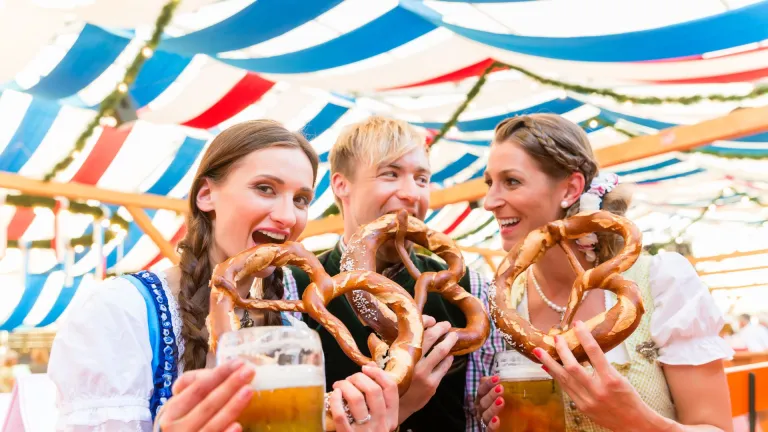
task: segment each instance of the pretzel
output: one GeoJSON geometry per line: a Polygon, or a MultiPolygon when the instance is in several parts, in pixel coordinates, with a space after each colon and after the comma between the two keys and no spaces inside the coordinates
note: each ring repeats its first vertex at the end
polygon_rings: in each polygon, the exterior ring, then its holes
{"type": "MultiPolygon", "coordinates": [[[[346,355],[360,366],[370,363],[373,359],[363,356],[346,326],[326,309],[326,305],[334,298],[353,290],[365,290],[392,309],[399,319],[397,325],[398,337],[388,346],[375,339],[369,339],[369,347],[376,355],[377,363],[397,382],[400,396],[409,388],[415,362],[421,358],[423,331],[421,317],[411,296],[399,285],[376,273],[361,271],[345,272],[330,278],[314,254],[306,250],[300,243],[287,242],[283,244],[264,244],[244,251],[219,264],[215,267],[211,281],[210,306],[208,321],[210,347],[212,352],[216,351],[218,339],[223,333],[240,329],[240,323],[234,312],[234,307],[255,310],[287,311],[307,313],[325,328],[335,338],[346,355]],[[270,266],[283,266],[291,264],[299,267],[309,275],[312,282],[306,289],[301,300],[288,300],[242,299],[236,290],[237,282],[270,266]]],[[[326,412],[325,424],[327,430],[333,430],[333,421],[330,412],[326,412]]]]}
{"type": "MultiPolygon", "coordinates": [[[[465,271],[463,256],[450,237],[442,233],[429,229],[424,222],[414,217],[409,217],[407,211],[402,210],[394,214],[387,214],[372,222],[361,227],[349,241],[341,260],[341,271],[361,270],[374,271],[376,267],[376,254],[379,247],[388,241],[393,240],[399,256],[411,276],[415,279],[414,296],[419,312],[423,311],[428,292],[436,292],[455,305],[463,312],[467,319],[466,328],[451,328],[450,332],[457,334],[458,340],[451,351],[451,355],[462,355],[475,351],[481,347],[490,333],[490,320],[481,301],[463,289],[458,283],[465,271]],[[437,254],[448,264],[448,269],[437,272],[421,273],[411,260],[405,245],[405,241],[411,241],[437,254]]],[[[360,320],[370,327],[388,343],[398,337],[397,318],[392,312],[369,294],[361,291],[354,291],[346,296],[360,320]]]]}
{"type": "Polygon", "coordinates": [[[533,361],[539,362],[532,350],[538,347],[544,350],[557,361],[561,360],[554,345],[554,336],[564,337],[576,360],[583,363],[589,359],[579,341],[571,324],[586,291],[598,288],[614,292],[619,299],[612,308],[588,320],[585,324],[603,351],[608,352],[632,334],[639,324],[644,312],[644,306],[636,283],[620,276],[636,262],[642,249],[641,234],[636,226],[629,220],[606,211],[598,211],[590,213],[581,213],[569,218],[552,222],[530,234],[511,250],[499,267],[489,295],[491,316],[507,343],[533,361]],[[535,263],[556,243],[564,250],[577,276],[570,295],[566,310],[559,325],[545,333],[536,328],[520,316],[508,298],[508,292],[518,276],[535,263]],[[624,240],[624,247],[614,257],[592,269],[584,271],[567,241],[591,232],[611,232],[621,235],[624,240]]]}

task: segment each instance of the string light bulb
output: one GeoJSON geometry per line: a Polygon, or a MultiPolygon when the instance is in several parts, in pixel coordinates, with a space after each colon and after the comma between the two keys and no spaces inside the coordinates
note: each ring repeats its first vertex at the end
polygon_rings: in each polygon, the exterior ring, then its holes
{"type": "Polygon", "coordinates": [[[594,119],[589,122],[589,127],[594,129],[595,128],[599,125],[598,124],[597,120],[594,120],[594,119]]]}
{"type": "Polygon", "coordinates": [[[145,46],[141,51],[142,56],[146,58],[151,58],[154,53],[153,49],[147,46],[145,46]]]}
{"type": "Polygon", "coordinates": [[[117,88],[118,92],[122,93],[126,93],[128,90],[128,85],[124,82],[122,82],[118,84],[117,88]]]}
{"type": "Polygon", "coordinates": [[[85,246],[77,244],[79,245],[75,245],[74,250],[77,253],[82,253],[84,251],[84,247],[85,246]]]}
{"type": "Polygon", "coordinates": [[[105,116],[100,119],[100,124],[101,126],[110,127],[114,127],[117,125],[117,121],[114,117],[110,116],[105,116]]]}

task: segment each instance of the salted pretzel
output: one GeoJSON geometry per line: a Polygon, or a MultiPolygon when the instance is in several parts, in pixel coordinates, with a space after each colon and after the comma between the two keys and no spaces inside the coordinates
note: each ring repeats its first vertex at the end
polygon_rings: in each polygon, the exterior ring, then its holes
{"type": "Polygon", "coordinates": [[[512,249],[499,266],[494,283],[489,294],[491,317],[509,345],[532,360],[538,361],[532,350],[538,347],[544,350],[558,362],[559,356],[555,348],[554,339],[556,335],[564,338],[578,362],[589,360],[571,325],[573,318],[580,306],[585,292],[594,289],[609,290],[618,296],[617,303],[610,309],[588,320],[585,324],[603,351],[608,352],[632,334],[639,324],[644,312],[643,302],[637,286],[633,281],[625,279],[621,274],[634,265],[642,249],[641,234],[636,226],[629,220],[606,211],[581,213],[566,219],[552,222],[537,230],[532,232],[512,249]],[[540,259],[555,243],[560,245],[577,275],[569,299],[566,310],[559,325],[545,332],[536,328],[518,314],[514,306],[509,301],[508,294],[512,285],[519,275],[540,259]],[[567,241],[592,232],[611,232],[623,236],[624,246],[614,257],[592,269],[584,270],[567,241]]]}
{"type": "MultiPolygon", "coordinates": [[[[240,323],[234,312],[234,306],[251,310],[289,311],[306,313],[328,330],[348,357],[362,367],[373,359],[363,356],[346,326],[326,309],[326,305],[334,298],[353,290],[364,290],[389,307],[398,318],[397,327],[398,337],[389,345],[369,341],[369,347],[376,355],[377,362],[397,382],[400,396],[409,388],[415,362],[421,358],[423,331],[421,316],[412,298],[402,287],[379,274],[363,271],[344,272],[330,278],[314,254],[306,250],[300,243],[288,242],[282,244],[265,244],[244,251],[216,266],[211,280],[210,309],[208,322],[211,350],[215,352],[218,339],[223,333],[239,329],[240,323]],[[242,299],[236,290],[237,282],[268,267],[295,265],[308,274],[312,282],[306,289],[301,300],[242,299]]],[[[333,420],[327,411],[325,422],[327,430],[332,430],[333,420]]]]}
{"type": "MultiPolygon", "coordinates": [[[[361,227],[348,242],[341,260],[341,271],[362,270],[375,272],[377,249],[388,241],[393,240],[398,254],[409,273],[415,279],[414,296],[419,312],[423,311],[428,292],[436,292],[458,307],[466,315],[467,323],[465,328],[451,328],[450,332],[456,333],[458,339],[451,352],[452,355],[462,355],[475,351],[481,347],[490,333],[490,321],[482,302],[462,288],[458,281],[464,276],[465,268],[462,254],[450,237],[442,233],[429,229],[423,221],[408,215],[407,211],[402,210],[394,214],[387,214],[368,224],[361,227]],[[420,272],[411,260],[405,246],[406,240],[415,243],[435,253],[448,264],[448,269],[437,272],[420,272]]],[[[388,343],[398,337],[397,316],[366,292],[354,291],[346,295],[349,301],[361,321],[370,327],[388,343]]],[[[369,339],[369,345],[374,344],[369,339]]]]}

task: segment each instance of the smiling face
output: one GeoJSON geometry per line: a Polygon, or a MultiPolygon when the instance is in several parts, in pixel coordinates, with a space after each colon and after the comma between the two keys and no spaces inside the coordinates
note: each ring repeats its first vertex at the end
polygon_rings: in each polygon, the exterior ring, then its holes
{"type": "Polygon", "coordinates": [[[363,166],[357,168],[352,179],[344,179],[343,191],[340,197],[344,205],[345,217],[354,222],[355,228],[368,223],[383,215],[403,209],[407,210],[411,215],[424,220],[429,204],[429,187],[430,175],[428,158],[423,148],[417,148],[393,161],[383,163],[379,165],[363,166]]]}
{"type": "Polygon", "coordinates": [[[296,240],[304,229],[308,218],[308,208],[313,196],[313,168],[307,155],[299,148],[274,146],[252,152],[237,162],[222,181],[216,182],[208,179],[198,193],[197,204],[202,211],[209,212],[213,221],[213,246],[210,252],[213,260],[218,263],[247,248],[266,243],[279,243],[296,240]]]}
{"type": "Polygon", "coordinates": [[[508,251],[530,232],[562,216],[563,212],[561,202],[567,197],[573,198],[573,193],[569,194],[568,181],[554,181],[536,165],[536,163],[520,146],[513,143],[503,143],[492,146],[485,176],[486,184],[490,187],[484,202],[485,209],[493,213],[499,224],[504,250],[508,251]]]}
{"type": "MultiPolygon", "coordinates": [[[[353,179],[349,179],[339,173],[335,174],[335,191],[342,203],[344,211],[345,233],[346,241],[361,226],[371,222],[383,215],[403,209],[407,210],[411,216],[424,220],[429,206],[429,191],[430,174],[428,157],[423,147],[418,147],[393,161],[378,165],[360,166],[356,168],[353,179]]],[[[399,257],[393,245],[385,244],[379,250],[378,256],[380,260],[389,263],[399,262],[399,257]]]]}
{"type": "Polygon", "coordinates": [[[499,223],[504,250],[508,251],[532,231],[578,210],[579,198],[597,172],[597,165],[587,136],[579,126],[560,116],[551,114],[535,114],[505,119],[497,125],[484,178],[489,189],[484,202],[486,210],[493,212],[499,223]]]}
{"type": "MultiPolygon", "coordinates": [[[[418,130],[406,122],[379,116],[372,116],[361,122],[348,126],[342,131],[330,153],[331,175],[331,185],[338,204],[342,211],[344,226],[344,239],[348,241],[361,226],[369,223],[383,215],[404,209],[413,216],[423,220],[429,207],[429,184],[431,174],[425,136],[418,130]]],[[[378,256],[380,263],[398,263],[399,259],[391,244],[380,247],[378,256]]]]}

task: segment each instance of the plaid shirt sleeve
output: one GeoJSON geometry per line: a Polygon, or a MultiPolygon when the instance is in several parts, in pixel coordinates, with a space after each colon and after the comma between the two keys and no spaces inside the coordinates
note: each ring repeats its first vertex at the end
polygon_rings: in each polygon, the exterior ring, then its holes
{"type": "MultiPolygon", "coordinates": [[[[465,399],[466,432],[476,432],[484,429],[482,424],[476,419],[474,403],[478,385],[481,377],[490,375],[494,353],[505,350],[504,340],[491,320],[491,329],[489,337],[481,348],[470,355],[466,376],[465,399]]],[[[487,311],[488,309],[488,294],[490,281],[484,278],[479,274],[470,270],[470,277],[471,293],[482,301],[487,311]]]]}
{"type": "MultiPolygon", "coordinates": [[[[298,291],[296,281],[293,275],[291,270],[287,267],[283,267],[284,279],[283,277],[284,289],[284,295],[283,299],[288,300],[300,300],[298,295],[298,291]]],[[[298,312],[284,312],[282,313],[291,314],[295,318],[300,321],[302,320],[302,314],[298,312]]]]}

